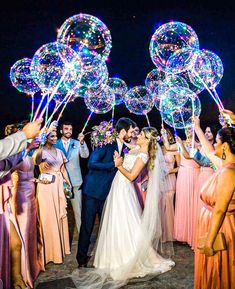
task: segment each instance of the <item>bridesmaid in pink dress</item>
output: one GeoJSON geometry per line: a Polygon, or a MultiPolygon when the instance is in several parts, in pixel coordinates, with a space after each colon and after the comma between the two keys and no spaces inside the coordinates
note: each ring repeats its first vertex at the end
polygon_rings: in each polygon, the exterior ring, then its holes
{"type": "MultiPolygon", "coordinates": [[[[187,138],[186,141],[182,141],[179,137],[176,137],[176,140],[181,149],[180,160],[180,166],[178,172],[176,184],[175,214],[174,221],[174,239],[181,242],[186,242],[192,247],[194,232],[193,234],[194,224],[194,212],[196,209],[194,202],[195,196],[197,193],[197,189],[198,179],[200,171],[200,166],[192,159],[190,159],[189,151],[191,150],[192,138],[192,128],[186,128],[186,134],[187,138]]],[[[170,145],[166,137],[166,131],[162,128],[163,141],[165,146],[167,150],[177,150],[177,144],[170,145]]],[[[195,148],[199,144],[195,142],[195,148]]]]}
{"type": "Polygon", "coordinates": [[[176,174],[178,170],[180,162],[180,157],[177,151],[173,152],[169,151],[167,151],[164,145],[161,147],[164,157],[165,161],[168,171],[169,172],[167,176],[168,180],[167,181],[168,187],[169,187],[167,192],[163,192],[163,198],[162,196],[160,207],[161,205],[162,233],[162,242],[174,241],[173,235],[174,231],[174,197],[176,189],[176,174]],[[175,168],[175,162],[177,166],[175,168]]]}
{"type": "MultiPolygon", "coordinates": [[[[195,254],[195,272],[194,289],[230,289],[234,288],[235,280],[235,272],[234,268],[235,258],[235,174],[235,128],[230,127],[219,130],[214,145],[215,154],[217,158],[223,161],[222,167],[215,173],[211,177],[204,185],[201,190],[201,198],[203,202],[199,218],[197,240],[201,237],[206,237],[204,248],[201,252],[196,247],[195,254]],[[223,233],[227,249],[214,252],[214,242],[218,233],[223,233]]],[[[198,117],[195,121],[195,130],[201,142],[209,149],[213,150],[213,147],[209,148],[209,144],[205,138],[201,129],[198,117]]]]}
{"type": "Polygon", "coordinates": [[[10,261],[10,217],[12,214],[9,203],[9,199],[11,198],[11,187],[12,189],[11,175],[9,174],[1,179],[0,180],[0,235],[1,241],[0,252],[1,256],[0,261],[0,289],[2,284],[4,286],[3,288],[11,288],[11,284],[10,261]]]}
{"type": "MultiPolygon", "coordinates": [[[[214,173],[214,169],[212,168],[212,164],[210,160],[206,157],[205,153],[201,147],[199,151],[200,153],[204,158],[204,159],[200,164],[200,171],[198,179],[197,195],[196,193],[194,201],[195,205],[194,216],[194,224],[192,248],[195,249],[196,243],[197,229],[197,225],[200,211],[203,205],[203,203],[201,199],[200,198],[200,193],[201,189],[204,184],[214,173]]],[[[214,141],[214,135],[213,135],[211,127],[207,126],[204,133],[207,140],[213,145],[214,141]]]]}
{"type": "Polygon", "coordinates": [[[34,171],[34,165],[32,160],[28,155],[15,169],[14,173],[12,175],[13,187],[12,191],[13,195],[12,205],[23,241],[25,252],[22,250],[22,258],[24,258],[26,263],[26,267],[22,268],[22,273],[25,283],[32,288],[34,282],[38,276],[41,270],[44,270],[43,251],[42,242],[38,220],[37,207],[35,194],[34,171]]]}
{"type": "Polygon", "coordinates": [[[56,132],[54,131],[48,135],[46,143],[42,150],[37,150],[32,157],[35,159],[36,164],[39,164],[40,172],[54,175],[54,181],[51,183],[43,183],[39,182],[37,186],[37,197],[39,209],[39,213],[42,230],[43,240],[44,244],[45,264],[52,262],[59,264],[63,262],[63,258],[66,254],[70,254],[69,233],[68,228],[67,209],[66,211],[67,203],[63,188],[63,177],[70,186],[71,186],[64,164],[66,159],[62,151],[53,147],[57,140],[56,132]]]}

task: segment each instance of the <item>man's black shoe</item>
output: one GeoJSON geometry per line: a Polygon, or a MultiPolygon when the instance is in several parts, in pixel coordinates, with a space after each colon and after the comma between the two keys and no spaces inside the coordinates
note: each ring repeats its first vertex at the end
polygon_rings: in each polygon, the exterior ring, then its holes
{"type": "Polygon", "coordinates": [[[79,264],[78,267],[79,268],[87,268],[87,263],[83,264],[79,264]]]}

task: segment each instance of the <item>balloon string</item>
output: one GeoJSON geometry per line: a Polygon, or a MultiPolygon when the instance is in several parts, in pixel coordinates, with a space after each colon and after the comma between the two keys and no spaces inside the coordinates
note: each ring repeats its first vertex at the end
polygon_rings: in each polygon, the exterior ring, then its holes
{"type": "Polygon", "coordinates": [[[55,107],[52,113],[45,124],[45,127],[48,127],[49,126],[52,119],[54,115],[58,110],[61,106],[62,104],[68,101],[69,97],[70,97],[72,96],[68,93],[67,93],[63,100],[57,105],[55,107]]]}
{"type": "Polygon", "coordinates": [[[91,111],[87,119],[86,123],[85,123],[81,133],[83,134],[84,131],[87,126],[88,123],[93,113],[93,111],[91,111]]]}
{"type": "Polygon", "coordinates": [[[66,107],[72,97],[72,93],[68,98],[68,99],[65,103],[61,111],[58,116],[57,121],[56,119],[57,124],[59,120],[62,116],[62,114],[66,107]]]}
{"type": "Polygon", "coordinates": [[[204,81],[195,70],[192,70],[192,71],[200,80],[203,84],[204,86],[212,97],[217,105],[220,111],[222,108],[218,102],[218,101],[211,91],[210,90],[206,83],[204,81]]]}
{"type": "Polygon", "coordinates": [[[219,102],[222,109],[224,109],[224,107],[222,101],[221,101],[219,96],[215,88],[211,91],[213,91],[215,96],[216,97],[218,102],[219,102]]]}
{"type": "MultiPolygon", "coordinates": [[[[195,126],[193,121],[192,124],[192,153],[194,148],[195,142],[195,126]]],[[[195,108],[193,98],[191,98],[192,102],[192,119],[194,119],[195,113],[195,108]]]]}
{"type": "Polygon", "coordinates": [[[111,118],[112,125],[113,127],[114,121],[114,115],[115,109],[115,105],[113,105],[112,110],[112,120],[111,118]]]}
{"type": "Polygon", "coordinates": [[[48,98],[47,102],[40,114],[39,118],[42,118],[49,104],[53,97],[56,93],[60,85],[64,79],[68,71],[67,68],[61,77],[55,88],[53,90],[51,94],[48,98]]]}
{"type": "Polygon", "coordinates": [[[44,97],[48,94],[42,93],[41,101],[40,102],[35,113],[33,118],[32,121],[35,121],[37,117],[42,104],[44,99],[46,98],[44,97]]]}
{"type": "Polygon", "coordinates": [[[148,125],[148,127],[150,127],[150,123],[147,113],[145,114],[148,125]]]}
{"type": "Polygon", "coordinates": [[[32,122],[34,111],[34,94],[32,94],[31,97],[31,111],[30,118],[30,122],[32,122]]]}
{"type": "MultiPolygon", "coordinates": [[[[47,122],[48,118],[49,109],[49,105],[48,104],[46,111],[45,120],[45,124],[47,122]]],[[[47,102],[49,97],[50,96],[47,96],[47,102]]]]}

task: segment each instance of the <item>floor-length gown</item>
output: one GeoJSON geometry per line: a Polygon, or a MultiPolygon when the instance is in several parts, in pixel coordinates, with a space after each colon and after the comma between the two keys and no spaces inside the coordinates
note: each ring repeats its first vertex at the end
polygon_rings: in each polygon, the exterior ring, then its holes
{"type": "Polygon", "coordinates": [[[22,263],[20,267],[25,268],[26,264],[25,263],[25,253],[23,241],[21,237],[16,219],[13,213],[12,214],[12,209],[10,204],[10,200],[12,196],[11,190],[12,188],[11,174],[9,174],[0,179],[0,288],[7,289],[11,289],[11,266],[10,243],[10,221],[13,224],[19,236],[22,243],[22,253],[23,257],[21,261],[22,263]]]}
{"type": "MultiPolygon", "coordinates": [[[[109,273],[113,280],[119,280],[136,277],[142,277],[148,274],[161,273],[168,271],[175,263],[169,259],[164,259],[159,255],[156,252],[148,241],[148,231],[143,231],[141,221],[142,211],[133,183],[126,178],[122,173],[118,171],[115,176],[105,205],[101,226],[98,239],[94,262],[95,268],[102,269],[109,273]]],[[[127,170],[131,170],[137,158],[140,157],[146,165],[148,159],[148,155],[137,150],[133,150],[126,155],[122,166],[127,170]]]]}
{"type": "Polygon", "coordinates": [[[186,242],[191,246],[193,244],[194,232],[193,234],[194,225],[193,227],[194,221],[194,213],[196,204],[194,203],[197,193],[197,189],[198,179],[200,171],[200,167],[195,161],[191,159],[187,159],[181,154],[180,166],[178,172],[176,184],[176,194],[175,207],[174,230],[174,237],[177,241],[186,242]]]}
{"type": "MultiPolygon", "coordinates": [[[[167,175],[167,191],[162,193],[162,196],[160,204],[161,209],[161,213],[162,235],[162,240],[163,242],[172,241],[174,240],[173,236],[174,230],[174,197],[176,189],[176,173],[172,173],[167,175]]],[[[177,153],[173,152],[163,151],[163,153],[166,165],[168,172],[170,172],[173,168],[174,170],[175,158],[175,154],[177,153]]]]}
{"type": "MultiPolygon", "coordinates": [[[[234,192],[232,198],[228,206],[227,211],[219,232],[223,232],[226,240],[227,250],[219,251],[212,256],[206,256],[205,254],[201,254],[197,248],[195,250],[195,275],[194,289],[233,289],[235,285],[235,194],[234,192]]],[[[203,202],[203,208],[202,206],[198,224],[198,237],[204,237],[208,232],[210,225],[214,207],[216,203],[216,192],[215,190],[218,177],[224,167],[235,169],[235,163],[228,163],[221,168],[215,173],[209,179],[202,188],[201,193],[201,198],[203,202]]]]}
{"type": "Polygon", "coordinates": [[[37,196],[39,211],[39,215],[42,229],[43,241],[44,245],[45,263],[46,264],[51,261],[55,263],[62,263],[65,254],[70,254],[69,233],[68,228],[67,209],[66,211],[67,203],[63,188],[63,177],[61,171],[61,167],[66,159],[62,151],[56,148],[56,155],[51,154],[46,149],[42,149],[42,159],[46,160],[39,165],[40,173],[47,173],[55,175],[55,181],[49,184],[38,183],[37,188],[37,196]]]}
{"type": "Polygon", "coordinates": [[[15,209],[15,214],[17,222],[19,226],[20,233],[24,243],[25,253],[25,257],[22,253],[22,258],[25,258],[26,267],[22,268],[22,275],[24,280],[26,284],[33,288],[33,284],[39,274],[41,270],[44,270],[44,266],[43,249],[38,217],[37,210],[36,198],[35,193],[35,183],[33,182],[34,176],[34,167],[32,159],[30,157],[26,157],[15,169],[17,169],[12,173],[13,189],[12,188],[13,195],[12,202],[15,209]]]}

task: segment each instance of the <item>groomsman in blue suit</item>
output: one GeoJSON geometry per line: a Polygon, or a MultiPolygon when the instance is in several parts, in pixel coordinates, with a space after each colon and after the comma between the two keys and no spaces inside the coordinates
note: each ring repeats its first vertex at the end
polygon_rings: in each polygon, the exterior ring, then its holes
{"type": "Polygon", "coordinates": [[[79,234],[81,223],[82,196],[81,188],[80,190],[83,181],[81,172],[80,163],[80,157],[85,158],[89,158],[89,150],[84,140],[84,136],[81,132],[78,136],[78,140],[72,139],[73,127],[70,122],[65,122],[61,124],[60,132],[62,135],[61,139],[58,140],[55,147],[63,151],[68,161],[65,165],[73,188],[74,197],[71,201],[74,213],[77,229],[79,234]]]}
{"type": "Polygon", "coordinates": [[[117,170],[116,170],[113,159],[114,153],[116,150],[123,157],[126,146],[125,147],[124,141],[130,140],[132,132],[136,124],[131,119],[123,117],[119,119],[115,127],[118,134],[116,140],[111,144],[107,144],[101,147],[95,148],[90,157],[88,164],[88,168],[89,170],[84,182],[82,201],[82,221],[78,244],[77,259],[79,267],[87,267],[88,255],[87,257],[90,241],[97,213],[100,220],[101,218],[102,210],[107,196],[110,190],[112,182],[117,170]]]}

